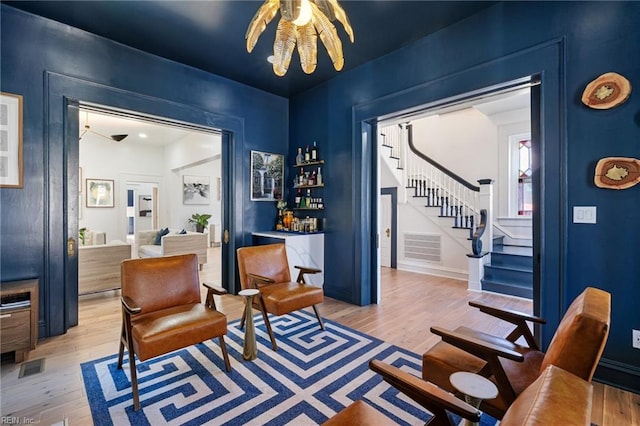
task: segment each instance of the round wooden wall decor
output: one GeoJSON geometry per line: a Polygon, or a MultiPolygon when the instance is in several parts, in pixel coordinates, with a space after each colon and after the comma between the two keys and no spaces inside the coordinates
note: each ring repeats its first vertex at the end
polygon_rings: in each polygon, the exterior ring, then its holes
{"type": "Polygon", "coordinates": [[[599,160],[595,168],[595,174],[594,181],[597,187],[611,189],[626,189],[640,183],[640,160],[632,158],[620,157],[607,157],[599,160]]]}
{"type": "Polygon", "coordinates": [[[619,74],[613,72],[609,72],[600,76],[587,85],[582,96],[582,102],[589,107],[596,109],[609,109],[621,104],[627,100],[631,92],[631,84],[626,78],[619,74]]]}

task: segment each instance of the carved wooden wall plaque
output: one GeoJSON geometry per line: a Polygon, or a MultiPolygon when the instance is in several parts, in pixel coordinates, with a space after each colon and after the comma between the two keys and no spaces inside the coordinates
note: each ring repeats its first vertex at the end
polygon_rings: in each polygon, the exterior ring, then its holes
{"type": "Polygon", "coordinates": [[[622,157],[609,157],[600,159],[596,165],[594,181],[596,185],[601,188],[614,189],[626,189],[632,187],[640,182],[640,160],[632,158],[622,157]]]}

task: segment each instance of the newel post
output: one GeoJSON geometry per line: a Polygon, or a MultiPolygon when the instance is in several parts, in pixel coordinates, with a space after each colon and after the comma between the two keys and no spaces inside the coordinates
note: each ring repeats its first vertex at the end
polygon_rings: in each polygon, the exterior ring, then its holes
{"type": "Polygon", "coordinates": [[[482,239],[483,251],[490,253],[493,248],[493,187],[494,181],[491,179],[482,179],[477,181],[480,185],[479,202],[478,210],[486,210],[487,213],[485,229],[482,239]]]}
{"type": "Polygon", "coordinates": [[[477,181],[480,185],[480,190],[477,209],[482,212],[482,220],[478,225],[482,227],[480,234],[480,242],[479,246],[482,250],[474,250],[478,252],[468,254],[468,290],[475,291],[482,291],[482,285],[481,281],[484,276],[484,265],[490,263],[491,259],[491,253],[493,246],[493,179],[483,179],[477,181]]]}

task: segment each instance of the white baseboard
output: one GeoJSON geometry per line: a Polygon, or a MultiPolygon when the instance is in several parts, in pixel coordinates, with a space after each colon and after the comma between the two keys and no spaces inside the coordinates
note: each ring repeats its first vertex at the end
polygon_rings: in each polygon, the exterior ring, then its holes
{"type": "Polygon", "coordinates": [[[468,273],[467,271],[441,267],[424,263],[403,261],[398,261],[397,265],[397,269],[404,271],[419,273],[429,275],[437,276],[459,280],[467,282],[468,280],[468,273]]]}

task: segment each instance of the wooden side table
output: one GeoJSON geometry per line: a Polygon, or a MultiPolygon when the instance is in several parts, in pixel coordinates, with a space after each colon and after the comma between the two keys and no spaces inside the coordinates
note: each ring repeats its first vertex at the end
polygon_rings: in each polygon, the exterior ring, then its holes
{"type": "MultiPolygon", "coordinates": [[[[455,372],[450,377],[450,381],[453,387],[465,395],[465,402],[478,409],[483,400],[495,398],[498,394],[498,390],[494,383],[484,377],[474,373],[466,372],[455,372]]],[[[464,425],[477,425],[478,423],[465,420],[464,425]]]]}
{"type": "Polygon", "coordinates": [[[9,352],[15,352],[15,362],[19,363],[23,361],[26,353],[36,347],[38,336],[38,312],[39,302],[38,289],[39,283],[38,279],[32,279],[18,281],[2,282],[0,286],[1,303],[0,308],[0,349],[2,353],[9,352]]]}
{"type": "Polygon", "coordinates": [[[255,331],[252,312],[253,297],[260,293],[258,289],[247,289],[239,292],[238,294],[244,297],[246,302],[244,313],[245,333],[243,347],[243,359],[248,360],[252,360],[256,359],[258,354],[255,331]]]}

